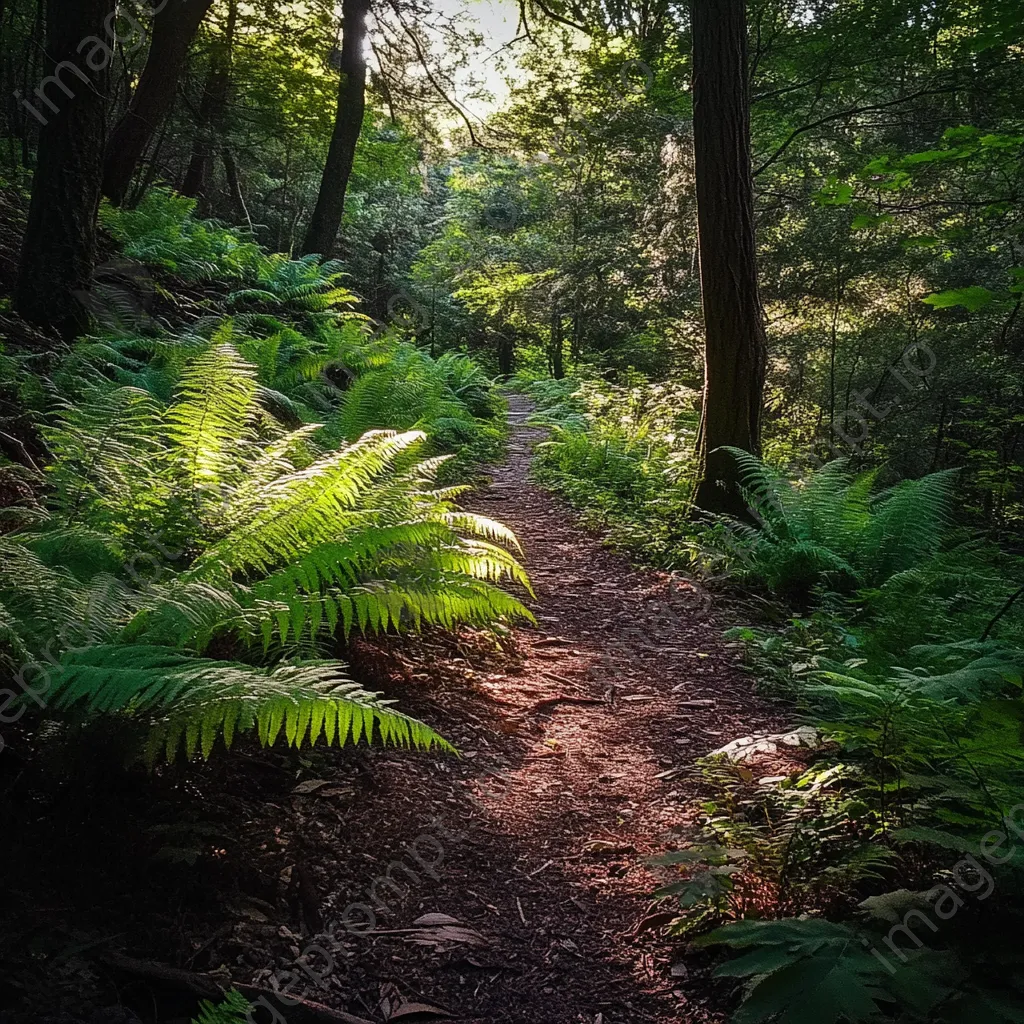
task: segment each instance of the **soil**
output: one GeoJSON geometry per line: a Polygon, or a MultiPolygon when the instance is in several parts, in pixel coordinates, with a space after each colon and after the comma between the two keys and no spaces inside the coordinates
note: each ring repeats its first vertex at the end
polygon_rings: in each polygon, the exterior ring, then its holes
{"type": "MultiPolygon", "coordinates": [[[[470,630],[359,642],[349,653],[355,670],[458,745],[459,758],[376,749],[263,752],[243,745],[206,763],[131,772],[97,757],[95,741],[83,747],[76,766],[51,734],[6,728],[0,766],[5,922],[1,939],[0,1007],[14,1020],[67,1010],[82,1020],[99,1007],[129,1006],[145,1021],[188,1019],[196,1007],[159,970],[172,968],[299,995],[368,1022],[451,1020],[472,1024],[659,1024],[723,1021],[732,1005],[732,988],[709,981],[711,958],[664,936],[669,910],[650,895],[667,876],[644,862],[693,834],[701,791],[692,761],[739,737],[785,725],[778,709],[755,695],[709,595],[686,577],[638,569],[581,528],[566,505],[528,481],[531,446],[542,433],[525,425],[528,405],[514,397],[509,459],[467,504],[517,531],[537,596],[529,602],[538,622],[498,635],[470,630]]],[[[778,762],[755,772],[778,774],[778,762]]]]}

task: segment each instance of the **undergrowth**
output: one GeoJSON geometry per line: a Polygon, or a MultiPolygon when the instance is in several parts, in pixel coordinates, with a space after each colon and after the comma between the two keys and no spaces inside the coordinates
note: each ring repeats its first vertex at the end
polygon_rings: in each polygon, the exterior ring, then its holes
{"type": "MultiPolygon", "coordinates": [[[[1024,753],[1019,742],[1024,715],[1024,618],[1007,601],[1016,588],[1022,564],[955,527],[951,476],[941,473],[879,489],[880,469],[855,475],[845,463],[833,463],[797,483],[739,453],[758,526],[723,522],[734,579],[761,588],[802,612],[783,626],[733,629],[762,685],[795,703],[802,721],[817,730],[823,746],[809,771],[781,779],[750,780],[743,800],[720,798],[705,810],[707,838],[734,852],[723,863],[733,868],[704,897],[680,906],[679,929],[721,924],[705,941],[744,953],[719,969],[720,976],[748,978],[737,1020],[966,1021],[982,1006],[987,1020],[1024,1020],[1024,961],[1009,952],[1024,883],[1019,816],[1024,807],[1024,753]],[[752,910],[736,893],[768,882],[776,898],[752,910]],[[808,803],[790,795],[810,791],[824,777],[829,789],[808,803]],[[1001,904],[984,902],[997,885],[1001,904]]],[[[722,870],[695,851],[706,872],[722,870]]]]}
{"type": "Polygon", "coordinates": [[[696,394],[681,385],[637,383],[626,386],[575,377],[557,381],[533,381],[525,389],[537,406],[531,422],[550,428],[550,437],[537,446],[534,470],[537,479],[560,493],[580,511],[585,523],[604,529],[611,543],[651,563],[671,569],[691,562],[689,521],[691,454],[697,423],[696,394]]]}
{"type": "Polygon", "coordinates": [[[863,470],[842,459],[797,478],[736,450],[751,520],[692,520],[688,508],[693,396],[649,385],[616,387],[589,379],[531,384],[536,421],[552,428],[535,457],[537,478],[562,493],[615,543],[664,566],[680,565],[759,595],[769,621],[731,630],[761,688],[789,702],[815,750],[807,767],[781,777],[762,777],[735,752],[706,757],[693,770],[708,796],[701,806],[699,833],[655,861],[672,874],[657,896],[676,908],[674,934],[735,953],[716,973],[740,981],[738,1021],[1024,1021],[1024,962],[1015,939],[1024,888],[1024,694],[1024,607],[1016,600],[1024,563],[958,523],[951,472],[892,482],[884,465],[863,470]]]}
{"type": "Polygon", "coordinates": [[[530,615],[516,595],[530,591],[512,533],[497,522],[461,511],[456,502],[479,461],[501,453],[504,404],[483,372],[464,355],[429,356],[394,329],[377,329],[358,309],[338,263],[268,254],[234,230],[195,219],[193,202],[156,189],[134,210],[104,210],[104,223],[132,258],[189,280],[231,281],[238,285],[203,315],[173,329],[145,315],[84,337],[45,379],[13,361],[0,362],[4,393],[31,394],[35,431],[45,453],[29,467],[4,461],[0,572],[0,665],[25,691],[8,720],[39,709],[79,727],[102,721],[122,725],[129,753],[149,759],[209,753],[247,731],[265,745],[375,741],[424,748],[451,749],[439,734],[351,680],[341,655],[352,634],[494,624],[530,615]]]}

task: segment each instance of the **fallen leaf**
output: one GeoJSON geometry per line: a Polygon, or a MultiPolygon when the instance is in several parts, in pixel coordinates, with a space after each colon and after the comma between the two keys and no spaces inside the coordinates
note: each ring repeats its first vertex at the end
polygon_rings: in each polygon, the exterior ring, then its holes
{"type": "Polygon", "coordinates": [[[424,1003],[410,1002],[397,1007],[386,1019],[390,1021],[399,1020],[430,1018],[451,1018],[452,1014],[444,1009],[424,1003]]]}
{"type": "Polygon", "coordinates": [[[313,793],[325,786],[330,785],[329,780],[317,779],[313,779],[304,781],[296,785],[292,791],[293,794],[306,795],[313,793]]]}
{"type": "Polygon", "coordinates": [[[605,840],[592,840],[584,844],[583,849],[587,852],[597,854],[607,853],[608,854],[622,854],[635,852],[635,848],[631,845],[605,840]]]}
{"type": "Polygon", "coordinates": [[[672,923],[678,917],[678,913],[670,911],[652,914],[639,921],[633,933],[637,935],[649,930],[656,930],[672,923]]]}
{"type": "Polygon", "coordinates": [[[417,927],[424,927],[444,925],[462,925],[461,921],[448,915],[441,913],[428,913],[420,917],[413,922],[413,925],[417,927]]]}
{"type": "Polygon", "coordinates": [[[406,940],[414,944],[434,946],[440,948],[450,944],[457,944],[477,946],[487,946],[490,942],[482,935],[473,929],[466,926],[456,926],[446,925],[444,926],[414,930],[406,940]]]}

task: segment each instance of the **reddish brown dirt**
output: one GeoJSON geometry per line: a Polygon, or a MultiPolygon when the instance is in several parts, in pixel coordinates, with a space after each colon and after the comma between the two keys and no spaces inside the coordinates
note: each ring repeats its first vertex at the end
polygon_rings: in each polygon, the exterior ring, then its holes
{"type": "Polygon", "coordinates": [[[659,1024],[722,1021],[730,993],[709,984],[707,955],[687,952],[661,935],[650,894],[660,880],[643,862],[694,823],[697,783],[681,769],[737,736],[780,725],[776,711],[752,695],[750,677],[740,671],[704,592],[681,577],[639,570],[582,531],[565,505],[527,482],[531,445],[540,433],[524,426],[526,405],[514,399],[510,458],[470,505],[517,530],[536,591],[537,627],[524,626],[499,643],[490,635],[468,631],[360,645],[354,653],[357,668],[460,746],[460,759],[375,750],[295,754],[240,750],[199,766],[164,771],[156,777],[95,770],[48,788],[25,781],[45,758],[45,743],[27,738],[0,758],[0,791],[7,823],[5,887],[13,905],[0,946],[6,969],[0,999],[19,1010],[126,1002],[153,1020],[174,1017],[149,986],[101,959],[107,951],[268,987],[276,984],[371,1022],[447,1019],[406,1005],[421,1003],[467,1024],[659,1024]],[[295,970],[303,954],[316,979],[295,970]]]}

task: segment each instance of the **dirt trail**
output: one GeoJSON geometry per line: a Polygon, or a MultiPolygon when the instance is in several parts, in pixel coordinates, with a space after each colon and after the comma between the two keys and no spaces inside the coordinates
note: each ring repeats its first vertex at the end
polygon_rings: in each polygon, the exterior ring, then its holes
{"type": "MultiPolygon", "coordinates": [[[[656,927],[636,929],[653,911],[650,893],[658,883],[642,859],[663,851],[669,830],[693,820],[694,782],[676,770],[734,738],[779,723],[751,694],[750,678],[740,672],[702,591],[683,578],[639,570],[584,532],[566,505],[528,481],[532,447],[545,433],[526,425],[530,404],[513,395],[510,458],[468,505],[511,526],[519,536],[536,593],[537,627],[515,629],[515,658],[470,655],[435,695],[445,714],[440,725],[457,738],[466,758],[451,769],[457,778],[441,801],[443,822],[426,830],[444,846],[444,862],[410,905],[401,928],[410,926],[418,913],[446,913],[484,935],[487,945],[432,949],[381,937],[371,939],[374,967],[397,955],[409,997],[443,1006],[462,1020],[491,1024],[636,1024],[722,1020],[709,1006],[706,964],[694,958],[681,964],[678,948],[659,938],[656,927]]],[[[438,779],[427,775],[412,796],[429,802],[438,779]]],[[[452,668],[439,662],[429,677],[432,691],[452,668]]]]}
{"type": "Polygon", "coordinates": [[[490,634],[471,631],[359,644],[355,667],[460,746],[459,760],[391,750],[317,751],[304,755],[240,750],[187,771],[71,802],[71,811],[39,817],[26,797],[25,813],[9,810],[22,844],[8,847],[8,877],[28,879],[44,857],[45,879],[19,888],[8,930],[22,988],[51,1001],[63,987],[74,1000],[86,980],[105,997],[151,999],[108,964],[56,975],[25,954],[15,938],[28,932],[65,936],[77,948],[94,938],[141,959],[299,993],[368,1022],[446,1020],[416,1003],[468,1024],[671,1024],[721,1020],[725,994],[709,987],[702,957],[684,957],[658,933],[650,896],[658,881],[643,859],[664,850],[668,830],[692,822],[696,782],[678,769],[734,738],[780,724],[775,713],[751,695],[750,678],[739,671],[703,592],[682,578],[637,569],[582,530],[563,503],[528,482],[531,447],[543,433],[525,425],[529,405],[513,397],[510,458],[468,505],[511,526],[520,537],[536,591],[536,627],[520,627],[499,647],[490,634]],[[212,834],[219,849],[188,866],[151,858],[163,846],[209,848],[212,834]],[[198,841],[181,834],[181,821],[196,821],[198,841]],[[311,972],[292,974],[303,954],[311,972]]]}

